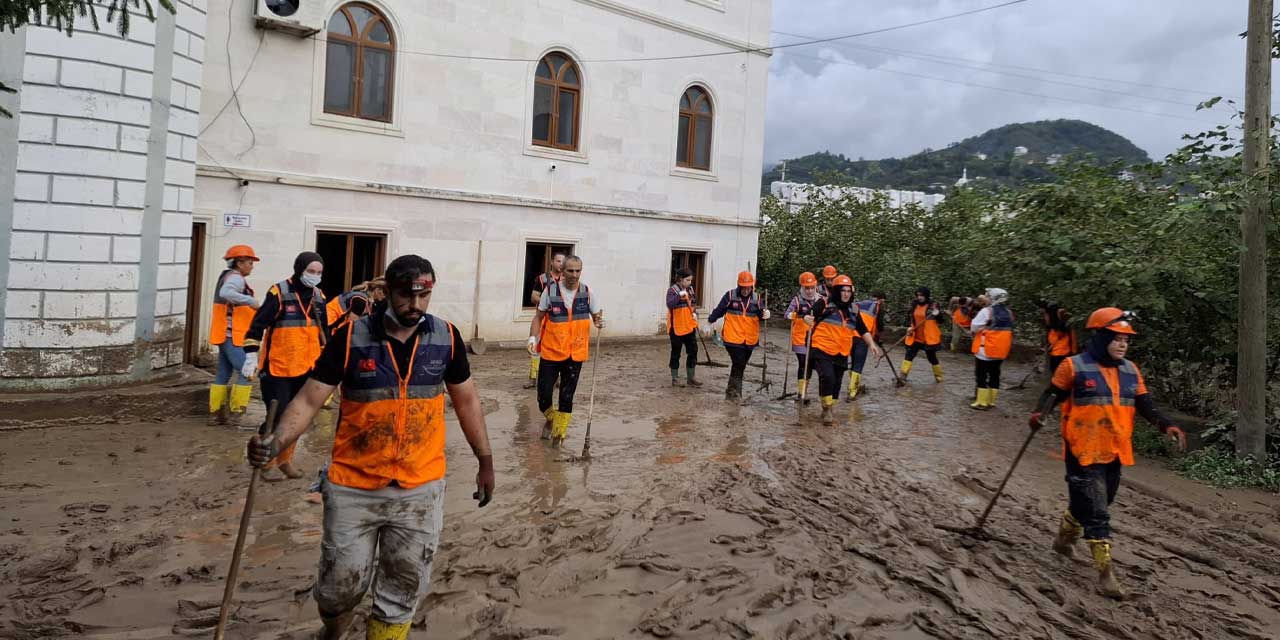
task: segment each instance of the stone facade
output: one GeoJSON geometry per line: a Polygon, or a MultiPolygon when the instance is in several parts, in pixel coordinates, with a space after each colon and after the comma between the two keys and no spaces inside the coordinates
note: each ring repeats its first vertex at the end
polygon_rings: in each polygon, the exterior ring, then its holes
{"type": "Polygon", "coordinates": [[[0,389],[50,389],[94,383],[111,384],[144,378],[181,363],[192,208],[194,199],[196,145],[206,13],[205,0],[177,0],[175,16],[159,10],[155,24],[135,15],[128,38],[120,38],[104,19],[102,33],[94,33],[83,18],[73,38],[46,27],[29,26],[14,34],[0,33],[0,78],[21,92],[1,98],[16,118],[0,120],[0,247],[7,255],[0,274],[0,389]]]}

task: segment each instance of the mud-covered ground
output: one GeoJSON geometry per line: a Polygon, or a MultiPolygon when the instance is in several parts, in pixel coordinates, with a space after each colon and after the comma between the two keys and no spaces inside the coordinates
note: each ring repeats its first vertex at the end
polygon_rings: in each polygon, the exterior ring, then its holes
{"type": "MultiPolygon", "coordinates": [[[[703,389],[669,387],[665,343],[606,345],[599,371],[590,463],[577,462],[538,439],[541,423],[532,394],[519,388],[528,362],[522,351],[492,352],[472,360],[488,415],[498,474],[497,499],[482,510],[470,498],[476,463],[451,421],[445,529],[435,563],[433,591],[421,609],[412,637],[455,638],[833,638],[1280,638],[1280,498],[1255,492],[1215,490],[1182,480],[1146,460],[1129,469],[1114,512],[1116,565],[1134,597],[1119,603],[1098,596],[1085,547],[1066,560],[1048,548],[1065,501],[1058,431],[1047,428],[1038,436],[987,525],[993,538],[977,541],[941,527],[968,526],[982,509],[1026,434],[1025,416],[1039,389],[1003,392],[999,410],[980,414],[967,408],[973,380],[969,358],[944,354],[947,382],[935,385],[922,357],[906,388],[896,389],[887,367],[869,368],[868,391],[854,403],[840,402],[836,427],[820,426],[816,401],[800,425],[794,403],[781,400],[783,352],[771,353],[772,388],[737,406],[721,399],[728,369],[703,367],[703,389]]],[[[0,637],[158,638],[211,635],[249,474],[242,457],[246,433],[183,418],[166,424],[84,426],[0,432],[0,637]]],[[[229,638],[310,638],[319,627],[310,593],[319,552],[321,506],[308,493],[308,479],[261,485],[229,638]]],[[[297,461],[312,475],[325,458],[335,415],[325,411],[304,442],[297,461]]],[[[586,368],[567,448],[580,450],[587,419],[590,365],[586,368]]],[[[1009,364],[1005,386],[1022,379],[1026,365],[1009,364]]],[[[754,392],[762,370],[751,368],[745,388],[754,392]]]]}

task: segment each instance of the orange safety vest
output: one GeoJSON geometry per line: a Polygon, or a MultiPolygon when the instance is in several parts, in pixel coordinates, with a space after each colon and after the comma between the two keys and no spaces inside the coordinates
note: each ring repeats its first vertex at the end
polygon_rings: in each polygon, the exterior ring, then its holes
{"type": "Polygon", "coordinates": [[[848,357],[851,352],[853,340],[859,335],[856,329],[856,321],[841,310],[833,307],[835,312],[826,314],[816,323],[813,331],[812,346],[830,356],[839,356],[848,357]]]}
{"type": "Polygon", "coordinates": [[[542,295],[548,306],[541,332],[541,357],[549,361],[562,361],[571,359],[577,362],[586,362],[589,357],[590,330],[592,322],[589,288],[581,281],[571,306],[567,305],[561,290],[562,284],[557,281],[548,286],[542,295]]]}
{"type": "Polygon", "coordinates": [[[972,324],[972,317],[965,311],[963,307],[957,307],[952,313],[952,318],[954,323],[964,329],[969,329],[972,324]]]}
{"type": "Polygon", "coordinates": [[[1049,356],[1069,356],[1078,352],[1075,333],[1070,329],[1063,331],[1050,328],[1048,332],[1049,356]]]}
{"type": "Polygon", "coordinates": [[[813,308],[813,304],[805,300],[800,296],[796,296],[793,301],[796,310],[791,321],[791,346],[796,347],[804,347],[807,343],[808,336],[810,329],[803,319],[806,315],[811,315],[813,308]]]}
{"type": "MultiPolygon", "coordinates": [[[[690,334],[697,329],[697,322],[693,312],[694,307],[693,296],[691,293],[688,298],[681,299],[680,303],[676,308],[668,310],[668,325],[675,336],[682,336],[690,334]]],[[[677,296],[680,291],[676,290],[677,296]]],[[[671,288],[675,290],[676,286],[671,288]]]]}
{"type": "Polygon", "coordinates": [[[875,299],[869,299],[855,303],[860,314],[864,325],[868,332],[874,337],[876,336],[877,325],[877,321],[880,311],[880,302],[875,299]]]}
{"type": "Polygon", "coordinates": [[[367,490],[375,490],[389,485],[394,480],[401,488],[411,488],[445,477],[445,391],[444,373],[453,356],[453,329],[449,323],[427,314],[423,329],[416,333],[407,371],[400,372],[387,338],[374,336],[372,324],[382,319],[364,316],[352,323],[347,342],[339,420],[335,434],[328,479],[338,485],[367,490]]]}
{"type": "Polygon", "coordinates": [[[724,343],[731,346],[754,346],[758,345],[761,308],[758,300],[753,292],[748,301],[744,304],[736,289],[729,292],[729,302],[725,312],[722,337],[724,343]]]}
{"type": "Polygon", "coordinates": [[[325,305],[323,294],[318,288],[314,288],[311,301],[304,305],[287,279],[274,285],[270,293],[277,293],[280,303],[279,310],[266,338],[264,349],[266,353],[267,371],[274,377],[295,377],[305,375],[312,369],[322,350],[321,333],[324,325],[319,316],[325,305]]]}
{"type": "Polygon", "coordinates": [[[928,318],[925,313],[932,307],[933,303],[922,305],[915,305],[912,314],[912,329],[905,338],[905,345],[910,346],[918,341],[927,346],[937,346],[941,344],[941,333],[936,318],[928,318]]]}
{"type": "MultiPolygon", "coordinates": [[[[238,347],[243,346],[245,336],[249,329],[256,312],[254,308],[248,305],[236,305],[221,297],[220,290],[227,276],[232,270],[223,270],[216,283],[210,328],[209,344],[217,346],[225,343],[228,333],[228,322],[230,326],[230,335],[233,345],[238,347]]],[[[242,294],[253,296],[254,292],[246,281],[242,294]]]]}
{"type": "Polygon", "coordinates": [[[1112,387],[1101,367],[1091,355],[1086,352],[1069,359],[1074,373],[1070,397],[1061,408],[1061,429],[1065,445],[1082,465],[1109,463],[1118,458],[1123,465],[1133,465],[1132,433],[1141,378],[1137,366],[1125,359],[1115,370],[1118,389],[1112,387]]]}
{"type": "MultiPolygon", "coordinates": [[[[326,306],[326,320],[331,323],[342,319],[337,325],[332,327],[331,333],[335,333],[346,326],[351,323],[347,317],[346,318],[351,306],[351,300],[360,295],[365,295],[361,292],[355,291],[349,291],[341,294],[329,302],[326,306]]],[[[372,304],[370,300],[366,307],[366,316],[372,304]]]]}
{"type": "Polygon", "coordinates": [[[1013,340],[1013,314],[1003,305],[992,305],[991,310],[991,322],[975,336],[971,348],[972,354],[977,354],[983,349],[986,357],[993,360],[1001,360],[1006,359],[1011,351],[1013,340]]]}

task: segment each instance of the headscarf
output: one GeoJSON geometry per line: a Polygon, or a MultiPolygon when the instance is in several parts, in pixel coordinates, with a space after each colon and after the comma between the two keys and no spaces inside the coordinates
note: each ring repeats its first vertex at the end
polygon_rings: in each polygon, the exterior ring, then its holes
{"type": "Polygon", "coordinates": [[[323,266],[324,260],[318,253],[308,251],[304,251],[296,256],[293,266],[293,276],[297,280],[311,262],[320,262],[323,266]]]}
{"type": "Polygon", "coordinates": [[[801,287],[798,296],[804,302],[811,304],[817,301],[820,295],[817,285],[811,287],[801,287]],[[812,293],[812,297],[809,296],[810,289],[812,293]]]}
{"type": "Polygon", "coordinates": [[[1111,357],[1108,351],[1109,344],[1113,341],[1117,334],[1107,329],[1096,329],[1086,344],[1086,350],[1101,366],[1115,367],[1120,365],[1122,362],[1111,357]]]}
{"type": "Polygon", "coordinates": [[[1008,299],[1008,293],[1006,290],[999,288],[986,288],[986,295],[990,298],[992,305],[998,305],[1007,303],[1008,299]]]}

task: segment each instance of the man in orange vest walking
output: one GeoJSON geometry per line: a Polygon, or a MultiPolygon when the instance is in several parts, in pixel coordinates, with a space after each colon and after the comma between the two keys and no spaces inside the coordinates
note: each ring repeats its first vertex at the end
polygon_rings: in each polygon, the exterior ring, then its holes
{"type": "Polygon", "coordinates": [[[708,322],[713,324],[723,317],[722,338],[731,361],[731,369],[725,399],[741,399],[744,373],[752,352],[759,342],[761,320],[767,320],[770,316],[769,310],[764,308],[754,292],[755,278],[749,271],[743,271],[738,274],[736,289],[726,292],[717,306],[709,315],[708,322]]]}
{"type": "MultiPolygon", "coordinates": [[[[289,404],[302,388],[327,338],[326,306],[323,294],[318,287],[323,273],[323,258],[314,252],[302,252],[294,261],[294,274],[272,286],[256,313],[245,339],[246,360],[241,373],[251,380],[262,363],[260,384],[264,403],[269,406],[273,400],[279,403],[278,416],[282,416],[289,404]]],[[[296,443],[292,441],[267,468],[277,467],[288,478],[301,478],[303,473],[291,465],[296,443]]]]}
{"type": "Polygon", "coordinates": [[[1042,419],[1062,401],[1061,419],[1069,503],[1053,545],[1054,551],[1071,557],[1076,542],[1083,536],[1089,547],[1099,575],[1099,587],[1104,595],[1119,598],[1126,594],[1115,574],[1112,559],[1109,507],[1115,499],[1120,483],[1122,466],[1134,465],[1132,435],[1135,412],[1175,440],[1178,450],[1186,450],[1185,434],[1155,407],[1137,365],[1125,358],[1131,339],[1136,333],[1131,323],[1135,316],[1114,306],[1096,310],[1088,317],[1087,328],[1094,331],[1083,353],[1064,360],[1054,372],[1052,382],[1042,395],[1029,421],[1032,431],[1043,426],[1042,419]]]}
{"type": "Polygon", "coordinates": [[[943,373],[937,354],[941,346],[941,332],[939,328],[939,320],[942,315],[937,303],[932,300],[929,288],[921,286],[916,291],[912,306],[908,311],[910,326],[904,341],[907,348],[901,367],[901,376],[905,381],[913,366],[913,360],[922,348],[925,352],[926,356],[932,367],[932,371],[936,382],[941,383],[943,379],[943,373]]]}
{"type": "Polygon", "coordinates": [[[675,283],[667,290],[666,303],[668,311],[668,330],[671,347],[669,366],[671,373],[672,386],[679,386],[678,375],[681,350],[686,353],[685,364],[687,385],[691,387],[701,387],[702,383],[696,380],[695,373],[697,354],[697,317],[696,313],[697,297],[692,285],[693,273],[689,268],[679,268],[675,275],[675,283]]]}
{"type": "MultiPolygon", "coordinates": [[[[534,280],[531,298],[534,306],[539,307],[542,294],[551,284],[560,282],[563,276],[566,254],[557,250],[552,256],[549,271],[541,274],[534,280]]],[[[529,377],[522,388],[528,389],[536,387],[539,373],[540,354],[536,351],[531,354],[529,377]]]]}
{"type": "Polygon", "coordinates": [[[259,259],[249,245],[236,245],[229,248],[222,258],[227,261],[227,268],[220,275],[215,286],[210,327],[210,344],[218,347],[218,362],[214,382],[210,388],[209,410],[211,423],[230,423],[238,425],[249,403],[252,389],[251,378],[242,376],[241,384],[230,385],[232,375],[241,373],[246,356],[244,342],[255,314],[260,305],[246,279],[259,259]]]}
{"type": "Polygon", "coordinates": [[[418,605],[429,592],[432,561],[442,529],[446,467],[445,444],[446,391],[462,430],[479,463],[474,496],[483,508],[493,496],[495,476],[485,420],[460,333],[452,324],[427,313],[436,277],[431,262],[413,254],[396,258],[387,268],[388,301],[376,303],[372,312],[339,329],[323,351],[300,394],[283,415],[275,438],[252,437],[247,448],[252,466],[263,467],[307,430],[327,397],[340,383],[341,405],[330,465],[322,482],[324,513],[319,571],[313,593],[325,628],[321,638],[340,639],[372,584],[373,596],[366,637],[378,640],[405,640],[418,605]]]}
{"type": "Polygon", "coordinates": [[[545,419],[541,438],[551,440],[552,446],[558,447],[566,437],[572,414],[574,398],[583,363],[589,359],[590,334],[592,323],[600,330],[604,325],[603,312],[598,300],[581,280],[583,262],[578,256],[570,256],[565,259],[562,279],[551,283],[541,294],[538,308],[531,323],[528,350],[531,355],[541,352],[537,384],[538,405],[545,419]],[[552,393],[558,380],[559,396],[556,409],[552,410],[552,393]]]}
{"type": "Polygon", "coordinates": [[[1014,316],[1007,307],[1008,293],[1002,288],[987,288],[985,295],[992,303],[977,313],[970,326],[973,336],[971,351],[974,355],[976,385],[975,400],[969,407],[976,410],[987,410],[995,407],[999,392],[1002,363],[1010,354],[1013,343],[1014,316]]]}

